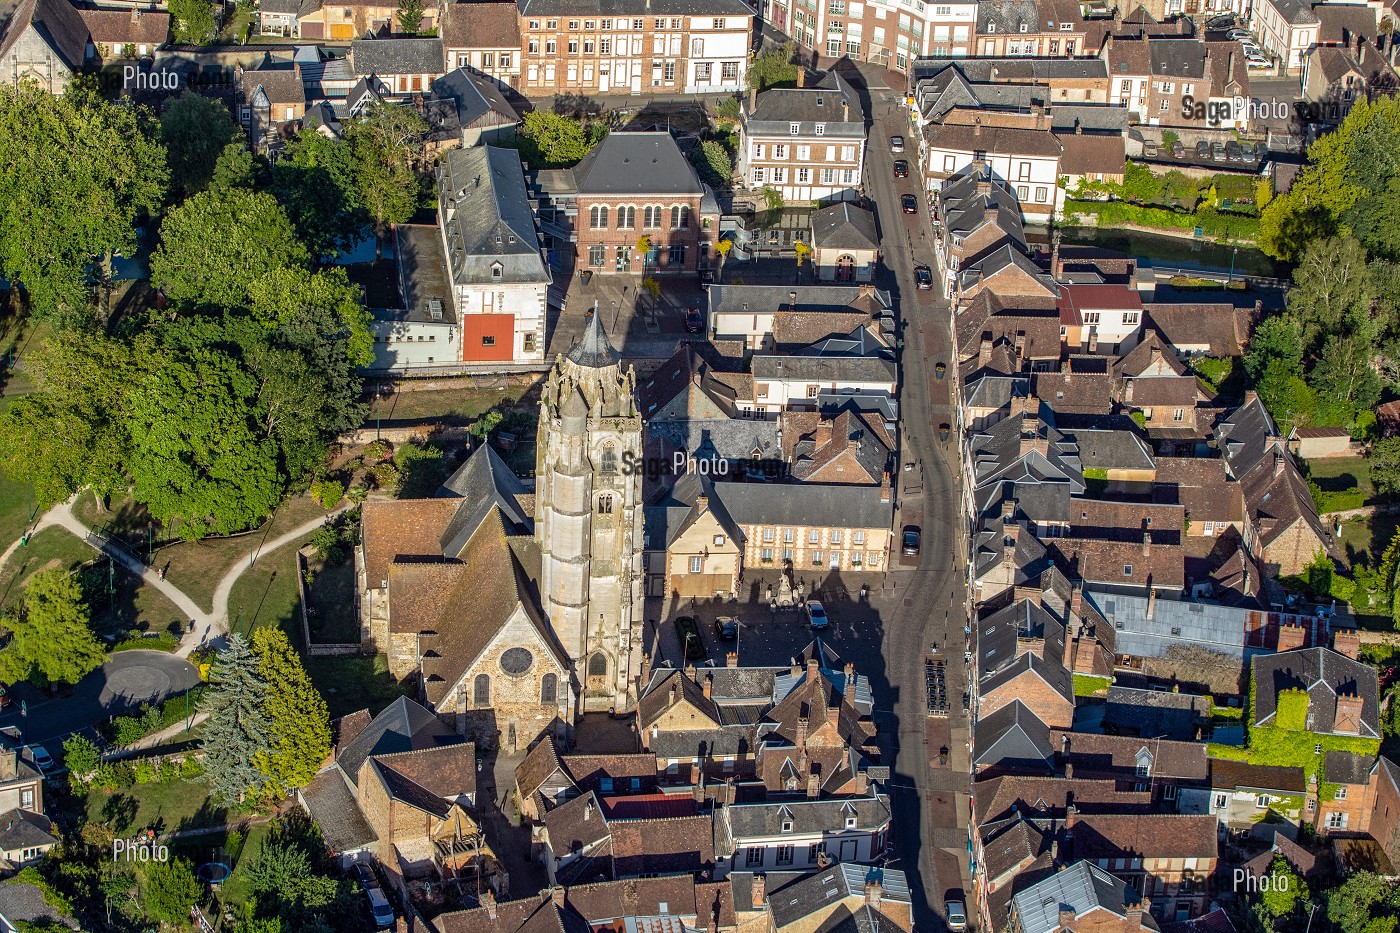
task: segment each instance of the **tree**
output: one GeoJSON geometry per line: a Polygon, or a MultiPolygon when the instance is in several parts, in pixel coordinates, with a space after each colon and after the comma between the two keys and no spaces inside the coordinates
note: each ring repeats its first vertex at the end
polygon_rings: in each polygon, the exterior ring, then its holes
{"type": "Polygon", "coordinates": [[[733,163],[728,150],[722,143],[716,140],[706,140],[691,151],[690,159],[703,180],[713,187],[728,187],[731,182],[733,173],[733,163]]]}
{"type": "Polygon", "coordinates": [[[1376,441],[1372,448],[1369,464],[1371,480],[1378,492],[1385,494],[1392,494],[1400,492],[1400,438],[1393,437],[1376,441]]]}
{"type": "Polygon", "coordinates": [[[339,320],[348,335],[347,347],[352,364],[366,366],[374,360],[373,336],[370,331],[371,317],[364,305],[362,288],[350,282],[343,267],[335,267],[313,272],[297,267],[287,267],[270,271],[250,284],[248,306],[253,318],[268,327],[276,327],[311,309],[327,312],[339,320]]]}
{"type": "Polygon", "coordinates": [[[109,260],[114,251],[130,255],[136,247],[135,226],[139,217],[159,210],[169,180],[164,148],[154,139],[154,128],[139,108],[114,107],[76,84],[70,93],[57,97],[33,84],[0,87],[0,221],[0,273],[23,284],[37,313],[64,321],[84,320],[90,315],[87,270],[95,259],[109,260]]]}
{"type": "Polygon", "coordinates": [[[398,0],[396,18],[400,32],[411,35],[416,35],[420,30],[424,12],[424,5],[422,0],[398,0]]]}
{"type": "Polygon", "coordinates": [[[170,0],[169,9],[172,20],[172,30],[177,42],[196,45],[208,45],[213,41],[216,31],[212,5],[206,0],[170,0]]]}
{"type": "Polygon", "coordinates": [[[587,124],[576,118],[546,110],[535,110],[525,115],[520,133],[523,153],[530,164],[537,168],[556,168],[570,166],[582,160],[606,134],[606,128],[598,124],[587,124]]]}
{"type": "Polygon", "coordinates": [[[784,198],[779,190],[771,186],[766,186],[760,191],[764,201],[765,210],[770,213],[775,213],[780,211],[784,208],[785,204],[784,198]]]}
{"type": "Polygon", "coordinates": [[[782,47],[765,49],[753,57],[748,67],[748,84],[762,91],[775,86],[791,86],[796,84],[799,67],[795,62],[796,48],[791,42],[782,47]]]}
{"type": "Polygon", "coordinates": [[[305,929],[307,922],[316,920],[336,901],[339,885],[336,879],[317,872],[318,862],[326,849],[319,830],[304,813],[294,812],[274,827],[248,872],[248,887],[262,914],[277,914],[291,929],[305,929]]]}
{"type": "Polygon", "coordinates": [[[7,616],[0,623],[11,632],[11,640],[0,653],[0,676],[10,683],[32,678],[40,683],[76,683],[103,663],[106,653],[89,627],[89,615],[78,580],[66,570],[56,568],[35,573],[26,584],[19,614],[7,616]]]}
{"type": "Polygon", "coordinates": [[[1328,920],[1343,933],[1367,933],[1367,928],[1376,913],[1393,914],[1400,906],[1400,889],[1392,885],[1385,877],[1370,871],[1362,870],[1350,874],[1343,883],[1327,892],[1326,911],[1328,920]]]}
{"type": "Polygon", "coordinates": [[[184,924],[189,921],[190,910],[199,900],[202,894],[202,886],[194,873],[192,864],[187,858],[174,858],[166,862],[152,861],[143,867],[143,882],[141,886],[143,908],[149,918],[168,924],[184,924]]]}
{"type": "Polygon", "coordinates": [[[256,759],[257,768],[268,778],[267,789],[270,795],[279,796],[310,783],[331,751],[330,724],[325,700],[313,685],[296,651],[280,628],[262,628],[254,633],[252,650],[258,659],[258,675],[268,685],[264,706],[269,723],[270,748],[256,759]]]}
{"type": "Polygon", "coordinates": [[[1348,427],[1354,422],[1357,410],[1371,410],[1380,399],[1382,388],[1381,379],[1371,364],[1371,357],[1366,343],[1356,338],[1334,335],[1327,338],[1320,357],[1309,378],[1309,384],[1314,389],[1319,400],[1318,423],[1329,423],[1335,426],[1348,427]]]}
{"type": "Polygon", "coordinates": [[[209,188],[216,190],[241,189],[253,189],[256,184],[256,171],[252,155],[241,136],[227,143],[218,157],[213,170],[209,188]]]}
{"type": "Polygon", "coordinates": [[[168,213],[161,227],[162,244],[151,257],[152,278],[172,300],[198,308],[248,307],[250,285],[267,272],[305,265],[308,257],[284,211],[271,194],[238,188],[215,187],[194,195],[168,213]]]}
{"type": "Polygon", "coordinates": [[[1315,353],[1328,336],[1340,333],[1361,335],[1369,342],[1371,331],[1371,308],[1375,297],[1364,250],[1359,242],[1350,237],[1332,237],[1313,241],[1304,250],[1287,296],[1287,315],[1299,324],[1302,348],[1306,354],[1315,353]]]}
{"type": "Polygon", "coordinates": [[[404,223],[412,216],[418,205],[419,183],[412,164],[420,156],[427,125],[423,118],[410,108],[399,105],[379,103],[372,106],[365,118],[351,125],[347,132],[356,160],[358,197],[374,224],[376,239],[376,260],[382,257],[382,243],[386,225],[404,223]]]}
{"type": "Polygon", "coordinates": [[[802,241],[799,240],[794,243],[794,252],[796,257],[797,267],[802,267],[813,252],[812,248],[802,241]]]}
{"type": "Polygon", "coordinates": [[[81,734],[75,733],[63,742],[64,763],[68,770],[69,782],[76,790],[82,783],[97,767],[101,761],[101,752],[97,745],[81,734]]]}
{"type": "Polygon", "coordinates": [[[1303,880],[1283,857],[1275,855],[1268,874],[1269,885],[1268,890],[1260,892],[1260,902],[1262,910],[1274,921],[1290,916],[1308,897],[1308,890],[1303,880]]]}
{"type": "Polygon", "coordinates": [[[349,249],[365,232],[368,222],[358,188],[356,158],[350,143],[342,139],[332,139],[308,127],[288,144],[286,151],[271,168],[272,191],[283,206],[302,240],[314,257],[332,257],[349,249]]]}
{"type": "Polygon", "coordinates": [[[188,91],[166,105],[160,119],[160,136],[167,153],[172,185],[187,194],[200,190],[208,184],[214,174],[214,168],[226,146],[241,133],[224,104],[212,98],[188,91]]]}
{"type": "Polygon", "coordinates": [[[1263,379],[1266,371],[1271,364],[1277,364],[1290,376],[1301,376],[1303,372],[1303,350],[1301,329],[1297,322],[1283,316],[1276,316],[1265,320],[1254,329],[1244,361],[1246,371],[1251,380],[1257,383],[1263,379]]]}
{"type": "Polygon", "coordinates": [[[213,795],[224,803],[233,804],[241,801],[246,794],[260,795],[267,779],[255,762],[271,750],[270,722],[264,710],[268,686],[258,673],[259,664],[242,635],[235,633],[229,636],[227,647],[215,656],[209,675],[210,686],[200,706],[209,716],[204,725],[202,744],[205,754],[205,769],[210,781],[213,795]]]}

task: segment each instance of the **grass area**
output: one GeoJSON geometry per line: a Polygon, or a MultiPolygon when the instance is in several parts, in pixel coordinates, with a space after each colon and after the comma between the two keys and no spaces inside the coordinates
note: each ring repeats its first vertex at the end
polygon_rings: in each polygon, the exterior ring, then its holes
{"type": "MultiPolygon", "coordinates": [[[[1326,784],[1323,765],[1326,752],[1334,750],[1374,756],[1379,750],[1380,740],[1316,734],[1304,731],[1292,731],[1269,726],[1256,726],[1249,729],[1249,747],[1239,747],[1207,743],[1208,756],[1220,759],[1243,761],[1256,765],[1300,767],[1308,778],[1317,776],[1320,786],[1326,784]],[[1320,754],[1314,750],[1319,744],[1322,750],[1320,754]]],[[[1324,786],[1324,799],[1331,799],[1324,786]]]]}
{"type": "MultiPolygon", "coordinates": [[[[240,904],[248,902],[252,896],[251,883],[249,879],[251,865],[255,864],[272,829],[273,824],[269,822],[252,826],[234,848],[229,849],[227,836],[221,836],[216,844],[223,847],[226,857],[231,860],[232,874],[220,888],[220,894],[225,903],[240,904]]],[[[206,852],[210,843],[206,841],[206,852]]]]}
{"type": "Polygon", "coordinates": [[[367,707],[375,715],[391,702],[401,696],[413,696],[413,688],[397,685],[388,672],[386,657],[381,654],[373,657],[350,656],[306,658],[305,664],[314,684],[326,699],[331,717],[336,718],[367,707]]]}
{"type": "Polygon", "coordinates": [[[519,388],[480,388],[464,385],[450,388],[392,391],[386,386],[381,387],[381,391],[389,390],[390,394],[373,396],[365,424],[373,424],[377,418],[386,421],[414,421],[426,419],[439,419],[445,424],[468,424],[485,412],[498,406],[504,409],[514,407],[520,403],[522,393],[519,388]]]}
{"type": "Polygon", "coordinates": [[[97,556],[92,548],[64,528],[45,528],[30,538],[29,543],[18,548],[0,570],[0,610],[13,608],[21,596],[24,584],[33,574],[45,569],[61,567],[70,571],[97,556]]]}
{"type": "Polygon", "coordinates": [[[1074,674],[1073,679],[1074,693],[1076,697],[1092,697],[1098,695],[1101,691],[1106,692],[1111,683],[1110,678],[1101,676],[1074,674]]]}
{"type": "Polygon", "coordinates": [[[1339,541],[1349,566],[1365,563],[1373,567],[1378,566],[1382,554],[1400,526],[1400,514],[1376,514],[1366,518],[1352,519],[1343,522],[1339,541]]]}
{"type": "Polygon", "coordinates": [[[340,565],[329,565],[313,556],[307,568],[314,575],[307,594],[311,615],[309,620],[310,634],[314,643],[341,644],[360,642],[360,628],[355,609],[355,571],[353,562],[348,555],[340,565]]]}
{"type": "Polygon", "coordinates": [[[240,44],[253,23],[253,10],[251,5],[241,3],[236,6],[234,13],[226,19],[219,31],[216,41],[219,44],[240,44]]]}
{"type": "MultiPolygon", "coordinates": [[[[0,472],[0,551],[19,538],[24,530],[37,515],[33,487],[29,483],[13,479],[0,472]]],[[[12,403],[12,399],[0,397],[0,414],[12,403]]],[[[0,337],[0,347],[6,342],[0,337]]]]}
{"type": "Polygon", "coordinates": [[[85,798],[88,818],[105,824],[121,836],[146,828],[153,828],[162,833],[175,830],[222,825],[227,811],[209,801],[207,784],[201,779],[181,779],[166,783],[139,784],[110,794],[95,789],[85,798]]]}
{"type": "Polygon", "coordinates": [[[1325,492],[1344,492],[1353,488],[1360,491],[1365,502],[1374,501],[1378,496],[1370,477],[1369,462],[1365,457],[1342,457],[1319,459],[1308,461],[1307,476],[1325,492]]]}
{"type": "Polygon", "coordinates": [[[304,540],[261,557],[253,567],[242,574],[231,590],[228,608],[231,630],[249,635],[256,628],[273,626],[282,628],[295,646],[302,642],[299,609],[299,592],[295,549],[308,543],[304,540]]]}

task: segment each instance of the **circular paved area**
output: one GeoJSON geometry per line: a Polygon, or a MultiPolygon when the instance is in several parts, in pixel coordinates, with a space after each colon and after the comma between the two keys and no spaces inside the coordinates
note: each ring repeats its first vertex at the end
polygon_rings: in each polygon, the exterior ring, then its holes
{"type": "Polygon", "coordinates": [[[104,707],[121,706],[144,703],[166,695],[172,684],[171,676],[165,671],[152,665],[140,663],[111,671],[104,684],[98,698],[99,704],[104,707]]]}

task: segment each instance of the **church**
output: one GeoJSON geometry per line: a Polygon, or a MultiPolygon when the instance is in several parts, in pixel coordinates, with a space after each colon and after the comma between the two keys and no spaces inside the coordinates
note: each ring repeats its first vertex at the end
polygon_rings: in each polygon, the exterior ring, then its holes
{"type": "Polygon", "coordinates": [[[368,500],[363,505],[361,542],[355,554],[363,642],[386,654],[392,676],[418,681],[423,699],[443,718],[472,740],[522,750],[545,730],[566,738],[579,714],[596,711],[622,713],[636,706],[642,635],[643,533],[642,475],[625,467],[642,457],[643,423],[638,407],[634,371],[625,369],[595,315],[581,341],[557,361],[543,388],[537,442],[536,487],[528,490],[489,445],[481,445],[429,500],[368,500]]]}

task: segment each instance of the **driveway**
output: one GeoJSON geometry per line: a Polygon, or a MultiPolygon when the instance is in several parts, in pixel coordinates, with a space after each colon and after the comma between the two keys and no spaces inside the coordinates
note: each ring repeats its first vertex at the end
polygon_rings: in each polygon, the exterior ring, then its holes
{"type": "Polygon", "coordinates": [[[47,750],[56,757],[60,755],[62,740],[72,733],[83,731],[113,716],[130,712],[149,702],[157,702],[186,691],[200,682],[198,671],[185,660],[171,653],[147,650],[131,650],[117,653],[73,688],[71,694],[54,697],[27,684],[19,684],[10,688],[14,701],[0,716],[0,727],[18,727],[25,742],[30,744],[47,743],[47,750]],[[27,716],[20,713],[20,700],[27,704],[27,716]]]}

